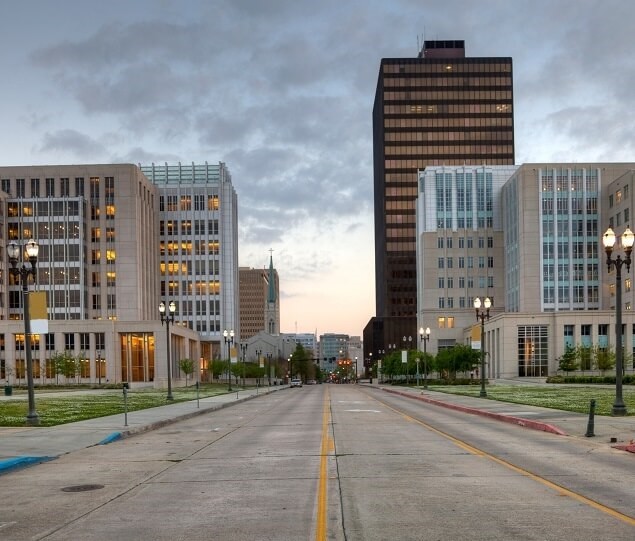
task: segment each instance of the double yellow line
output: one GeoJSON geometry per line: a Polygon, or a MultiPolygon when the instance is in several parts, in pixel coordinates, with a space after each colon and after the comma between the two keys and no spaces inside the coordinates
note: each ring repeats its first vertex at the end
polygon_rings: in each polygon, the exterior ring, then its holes
{"type": "Polygon", "coordinates": [[[316,541],[325,541],[327,538],[327,516],[328,490],[328,454],[334,450],[334,442],[330,435],[329,427],[330,421],[330,398],[327,385],[325,388],[322,415],[322,430],[320,456],[320,465],[318,491],[317,513],[316,526],[316,533],[315,537],[316,541]]]}

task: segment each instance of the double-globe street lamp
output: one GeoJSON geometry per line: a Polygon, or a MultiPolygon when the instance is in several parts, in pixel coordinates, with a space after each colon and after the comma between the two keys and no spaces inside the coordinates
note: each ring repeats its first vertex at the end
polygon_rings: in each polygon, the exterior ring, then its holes
{"type": "Polygon", "coordinates": [[[34,385],[33,380],[33,365],[31,349],[31,332],[29,308],[29,298],[28,279],[29,275],[36,276],[36,269],[39,246],[32,238],[25,245],[26,254],[31,267],[27,268],[24,263],[18,267],[20,252],[20,247],[13,241],[8,244],[6,249],[11,267],[9,270],[12,275],[20,279],[22,288],[24,326],[25,332],[24,339],[26,359],[27,384],[28,392],[28,412],[26,418],[27,424],[34,426],[39,425],[39,417],[35,409],[34,385]]]}
{"type": "Polygon", "coordinates": [[[621,243],[624,253],[624,259],[619,254],[613,259],[612,254],[616,241],[616,235],[610,226],[603,236],[602,242],[607,256],[607,264],[609,273],[614,266],[616,271],[615,298],[616,321],[615,328],[615,337],[616,349],[615,358],[616,362],[615,366],[616,372],[616,394],[614,403],[612,407],[612,416],[623,416],[627,415],[627,411],[622,394],[623,354],[622,331],[622,294],[621,271],[622,266],[626,264],[626,271],[630,272],[631,258],[635,236],[628,226],[621,236],[621,243]]]}
{"type": "Polygon", "coordinates": [[[242,357],[242,387],[244,390],[245,386],[245,358],[247,350],[248,344],[246,343],[241,343],[240,346],[242,357]]]}
{"type": "Polygon", "coordinates": [[[228,392],[232,392],[231,381],[231,347],[234,341],[234,331],[233,329],[229,331],[225,329],[223,333],[224,341],[227,347],[228,357],[228,366],[227,370],[228,376],[228,392]]]}
{"type": "Polygon", "coordinates": [[[485,388],[485,356],[484,341],[485,343],[484,325],[485,319],[490,319],[490,310],[492,303],[489,297],[486,297],[482,303],[480,297],[476,297],[474,300],[474,309],[475,307],[477,321],[480,320],[481,324],[481,382],[480,397],[488,397],[485,388]],[[482,305],[485,310],[480,310],[482,305]]]}
{"type": "MultiPolygon", "coordinates": [[[[422,326],[419,330],[420,339],[423,344],[423,348],[424,356],[423,355],[424,363],[424,389],[427,389],[427,343],[430,338],[431,331],[428,326],[425,330],[422,326]]],[[[417,386],[419,384],[417,380],[417,386]]]]}
{"type": "Polygon", "coordinates": [[[172,371],[171,362],[171,349],[170,344],[171,340],[169,327],[171,323],[174,323],[176,305],[174,301],[170,301],[167,306],[167,313],[166,310],[166,304],[162,300],[159,305],[159,309],[162,326],[165,322],[166,330],[166,347],[167,369],[168,386],[167,393],[167,400],[173,400],[172,389],[172,382],[171,375],[172,371]]]}

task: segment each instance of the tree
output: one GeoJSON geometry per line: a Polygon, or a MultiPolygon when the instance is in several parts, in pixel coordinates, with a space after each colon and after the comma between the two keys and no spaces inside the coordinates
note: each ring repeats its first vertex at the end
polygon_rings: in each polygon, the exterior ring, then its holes
{"type": "Polygon", "coordinates": [[[589,370],[592,368],[593,352],[591,346],[578,346],[577,351],[580,367],[581,370],[589,370]]]}
{"type": "Polygon", "coordinates": [[[594,349],[594,353],[596,366],[601,372],[604,376],[605,371],[614,368],[615,364],[615,352],[610,348],[601,348],[597,345],[594,349]]]}
{"type": "Polygon", "coordinates": [[[194,371],[194,361],[189,358],[184,358],[179,361],[179,367],[182,372],[185,373],[186,379],[185,385],[187,388],[187,383],[188,375],[191,375],[194,371]]]}
{"type": "Polygon", "coordinates": [[[58,376],[61,374],[67,379],[75,377],[78,370],[78,361],[67,349],[63,352],[56,352],[52,355],[51,359],[56,376],[56,383],[59,383],[58,376]]]}
{"type": "Polygon", "coordinates": [[[567,345],[566,349],[562,356],[558,360],[558,366],[559,370],[566,372],[571,372],[577,370],[579,366],[577,359],[578,359],[579,351],[578,352],[574,346],[567,345]]]}

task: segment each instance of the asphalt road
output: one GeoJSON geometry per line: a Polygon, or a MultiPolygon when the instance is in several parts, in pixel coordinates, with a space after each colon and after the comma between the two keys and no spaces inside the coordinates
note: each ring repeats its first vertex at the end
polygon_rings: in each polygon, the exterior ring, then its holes
{"type": "Polygon", "coordinates": [[[9,541],[172,540],[452,540],[635,540],[635,455],[584,441],[532,430],[480,416],[469,415],[367,387],[351,385],[319,385],[279,391],[105,445],[74,451],[46,463],[0,475],[0,539],[9,541]]]}

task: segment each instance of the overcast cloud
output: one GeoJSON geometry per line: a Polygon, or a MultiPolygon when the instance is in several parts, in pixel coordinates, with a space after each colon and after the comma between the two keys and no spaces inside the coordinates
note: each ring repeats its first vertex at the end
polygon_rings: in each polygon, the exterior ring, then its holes
{"type": "Polygon", "coordinates": [[[239,197],[240,266],[266,267],[270,247],[281,278],[283,332],[343,332],[358,335],[374,312],[374,256],[371,113],[381,57],[415,57],[422,39],[465,39],[468,56],[511,56],[514,60],[516,163],[554,161],[635,161],[633,144],[635,69],[632,41],[635,4],[629,0],[480,0],[373,0],[321,1],[285,0],[0,0],[1,134],[1,165],[125,162],[226,162],[239,197]]]}

